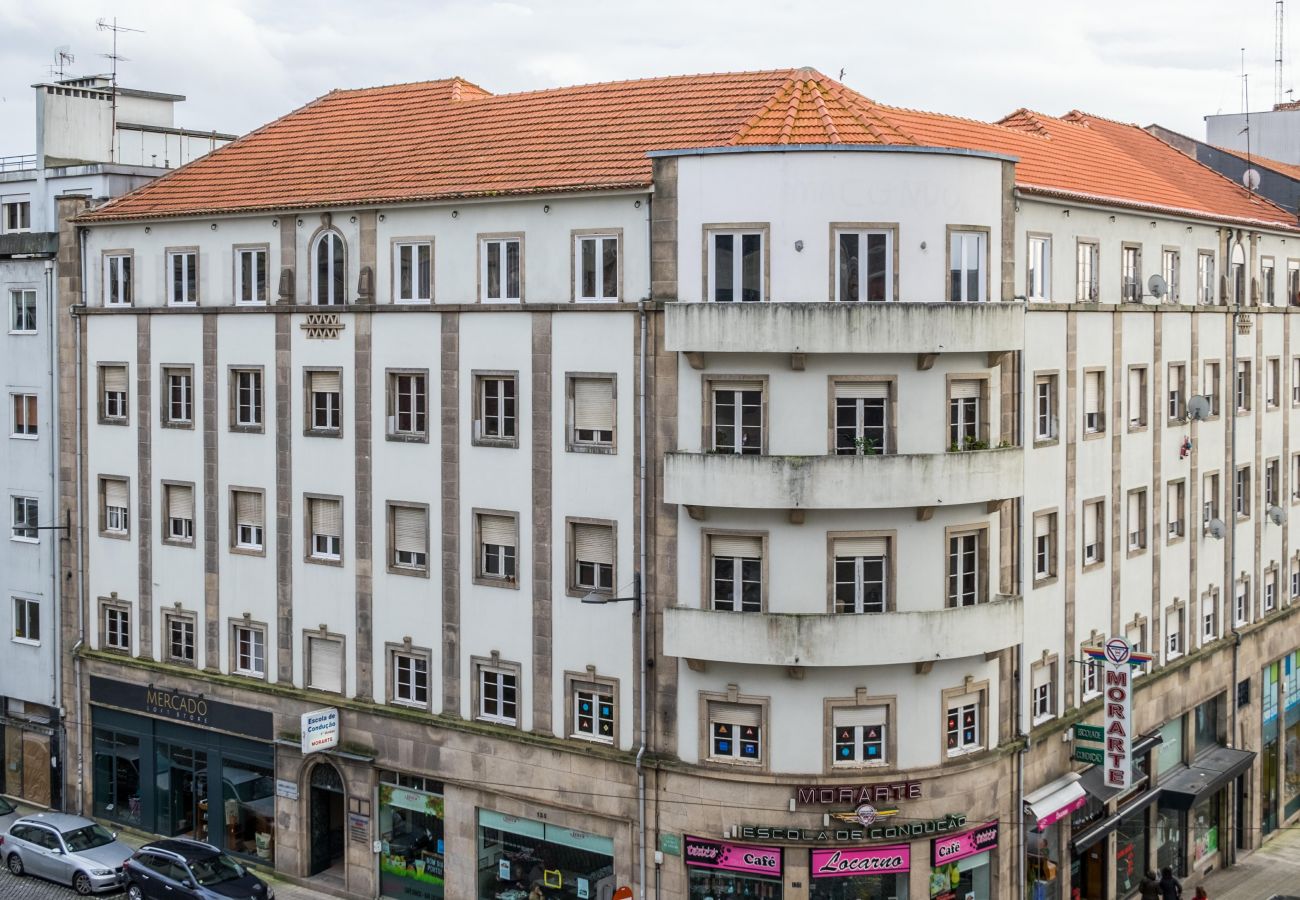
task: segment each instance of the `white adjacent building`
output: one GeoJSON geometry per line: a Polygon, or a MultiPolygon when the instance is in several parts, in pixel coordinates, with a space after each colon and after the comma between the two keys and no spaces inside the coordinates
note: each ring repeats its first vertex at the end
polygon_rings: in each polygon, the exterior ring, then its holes
{"type": "Polygon", "coordinates": [[[59,269],[81,293],[59,316],[72,333],[60,453],[78,479],[61,497],[83,540],[80,614],[64,641],[83,642],[67,692],[81,722],[67,788],[87,813],[150,833],[197,836],[286,874],[357,896],[612,897],[618,885],[665,897],[1119,897],[1157,863],[1191,873],[1229,864],[1299,812],[1284,709],[1298,704],[1300,541],[1288,532],[1300,464],[1289,435],[1300,404],[1300,350],[1289,335],[1300,285],[1300,230],[1292,216],[1212,173],[1140,129],[1077,113],[1056,119],[1020,110],[995,125],[880,106],[810,69],[637,81],[498,96],[457,80],[332,93],[167,179],[76,217],[82,255],[59,269]],[[1101,724],[1103,683],[1088,651],[1115,636],[1152,657],[1135,679],[1132,785],[1116,789],[1072,755],[1074,726],[1101,724]],[[320,709],[338,711],[336,743],[306,720],[320,709]]]}

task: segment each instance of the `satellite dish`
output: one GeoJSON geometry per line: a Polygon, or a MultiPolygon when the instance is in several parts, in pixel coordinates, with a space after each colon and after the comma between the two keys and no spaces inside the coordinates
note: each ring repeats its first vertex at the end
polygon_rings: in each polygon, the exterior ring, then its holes
{"type": "Polygon", "coordinates": [[[1207,529],[1211,537],[1219,540],[1223,539],[1226,533],[1226,529],[1222,520],[1217,518],[1212,518],[1208,524],[1207,529]]]}
{"type": "Polygon", "coordinates": [[[1279,526],[1284,522],[1286,517],[1283,509],[1278,506],[1274,505],[1268,507],[1266,513],[1269,520],[1275,525],[1279,526]]]}
{"type": "Polygon", "coordinates": [[[1261,181],[1260,173],[1255,168],[1248,168],[1243,172],[1242,179],[1242,183],[1247,189],[1253,192],[1258,189],[1261,181]]]}
{"type": "Polygon", "coordinates": [[[1192,420],[1203,421],[1207,419],[1211,412],[1211,403],[1209,397],[1201,395],[1192,395],[1187,402],[1187,414],[1192,420]]]}
{"type": "Polygon", "coordinates": [[[1148,281],[1148,292],[1158,300],[1163,297],[1168,293],[1168,286],[1166,280],[1159,274],[1152,274],[1148,281]]]}

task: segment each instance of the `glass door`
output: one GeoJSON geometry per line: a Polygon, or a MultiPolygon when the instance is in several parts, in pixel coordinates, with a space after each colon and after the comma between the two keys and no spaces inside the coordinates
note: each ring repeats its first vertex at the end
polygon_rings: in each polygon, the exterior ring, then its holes
{"type": "Polygon", "coordinates": [[[156,823],[154,832],[172,837],[186,837],[208,842],[207,753],[184,746],[158,741],[156,745],[155,798],[156,823]]]}

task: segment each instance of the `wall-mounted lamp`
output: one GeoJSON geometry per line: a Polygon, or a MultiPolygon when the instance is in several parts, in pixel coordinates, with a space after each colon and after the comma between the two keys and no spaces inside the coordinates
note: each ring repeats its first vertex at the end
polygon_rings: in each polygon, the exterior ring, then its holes
{"type": "Polygon", "coordinates": [[[923,251],[927,249],[927,242],[923,240],[920,244],[920,249],[923,251]]]}
{"type": "Polygon", "coordinates": [[[635,202],[634,200],[634,208],[638,208],[639,209],[642,205],[640,200],[636,200],[635,202]]]}
{"type": "Polygon", "coordinates": [[[217,222],[216,224],[215,222],[210,225],[210,229],[215,232],[218,228],[217,222]]]}
{"type": "Polygon", "coordinates": [[[796,240],[794,243],[794,247],[797,252],[802,252],[805,243],[801,240],[796,240]]]}
{"type": "Polygon", "coordinates": [[[1116,222],[1116,218],[1114,215],[1110,215],[1108,220],[1112,223],[1116,222]]]}
{"type": "Polygon", "coordinates": [[[273,218],[271,221],[271,226],[274,228],[278,228],[278,224],[279,224],[278,218],[273,218]]]}
{"type": "Polygon", "coordinates": [[[451,214],[452,218],[457,218],[458,216],[458,211],[456,210],[452,210],[451,214]]]}
{"type": "Polygon", "coordinates": [[[146,234],[150,234],[151,232],[151,227],[149,226],[145,226],[144,229],[144,233],[146,234]]]}
{"type": "Polygon", "coordinates": [[[1070,210],[1067,208],[1063,209],[1062,210],[1062,215],[1067,218],[1070,217],[1070,210]]]}
{"type": "Polygon", "coordinates": [[[354,214],[353,216],[351,216],[349,220],[351,224],[355,224],[357,222],[357,218],[354,214]]]}
{"type": "Polygon", "coordinates": [[[378,222],[382,222],[386,221],[386,217],[385,214],[381,213],[378,216],[378,222]]]}
{"type": "Polygon", "coordinates": [[[304,221],[301,217],[296,220],[296,223],[298,227],[302,227],[304,225],[304,221]]]}
{"type": "Polygon", "coordinates": [[[550,210],[550,208],[549,204],[547,204],[543,206],[543,210],[544,214],[549,214],[550,210]]]}

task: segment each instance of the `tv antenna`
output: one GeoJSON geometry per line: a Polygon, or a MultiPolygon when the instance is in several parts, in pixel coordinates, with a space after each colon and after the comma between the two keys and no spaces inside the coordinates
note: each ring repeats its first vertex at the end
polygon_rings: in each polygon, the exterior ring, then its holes
{"type": "Polygon", "coordinates": [[[60,81],[64,80],[66,67],[76,61],[69,45],[63,45],[55,48],[55,60],[54,64],[50,66],[50,74],[55,77],[60,81]]]}
{"type": "Polygon", "coordinates": [[[1284,0],[1276,0],[1275,7],[1275,70],[1274,74],[1275,82],[1275,105],[1281,104],[1283,93],[1282,85],[1283,77],[1283,64],[1284,0]]]}
{"type": "Polygon", "coordinates": [[[115,16],[111,22],[104,18],[97,19],[96,23],[97,31],[112,31],[112,52],[108,54],[99,54],[103,57],[110,59],[112,64],[111,73],[111,87],[112,125],[110,135],[110,161],[115,161],[116,135],[117,66],[120,61],[129,61],[129,59],[120,55],[117,46],[119,33],[144,33],[143,29],[137,29],[119,25],[115,16]]]}

